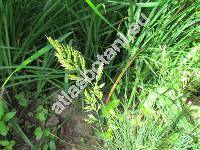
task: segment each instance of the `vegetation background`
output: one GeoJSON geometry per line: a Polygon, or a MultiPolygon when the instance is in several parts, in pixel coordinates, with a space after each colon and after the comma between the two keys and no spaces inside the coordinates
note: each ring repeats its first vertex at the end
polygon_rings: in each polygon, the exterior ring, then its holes
{"type": "Polygon", "coordinates": [[[181,149],[195,150],[200,149],[200,42],[200,0],[164,0],[160,1],[140,0],[35,0],[0,0],[0,82],[1,86],[0,93],[0,149],[10,150],[15,149],[103,149],[181,149]],[[76,79],[69,78],[78,71],[64,67],[66,62],[61,62],[71,56],[70,64],[79,65],[73,54],[69,54],[69,48],[63,46],[60,54],[58,45],[49,43],[47,36],[69,47],[72,52],[79,52],[84,59],[85,67],[90,69],[92,64],[96,59],[97,54],[102,54],[118,37],[118,32],[123,33],[129,41],[130,47],[121,49],[121,51],[110,64],[99,69],[99,75],[66,110],[62,115],[55,115],[51,108],[52,104],[58,100],[59,93],[62,89],[67,90],[69,86],[75,83],[76,79]],[[141,18],[141,11],[149,18],[150,22],[134,37],[127,32],[129,25],[141,18]],[[60,56],[56,57],[55,52],[60,56]],[[105,103],[107,97],[108,103],[105,103]]]}

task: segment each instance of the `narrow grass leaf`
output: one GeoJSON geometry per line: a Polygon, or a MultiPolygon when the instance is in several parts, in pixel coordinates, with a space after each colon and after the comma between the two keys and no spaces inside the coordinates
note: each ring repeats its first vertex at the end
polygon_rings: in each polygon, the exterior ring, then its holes
{"type": "MultiPolygon", "coordinates": [[[[12,76],[12,75],[20,70],[30,63],[34,60],[36,59],[51,49],[53,47],[49,44],[48,44],[40,50],[24,61],[23,62],[23,63],[16,68],[10,75],[6,80],[2,86],[3,87],[5,86],[12,76]]],[[[71,34],[71,33],[72,32],[68,33],[65,35],[59,38],[58,41],[62,41],[71,34]]]]}
{"type": "Polygon", "coordinates": [[[94,7],[96,6],[90,1],[92,0],[85,0],[87,4],[91,7],[96,14],[103,20],[111,27],[115,30],[117,31],[117,30],[105,17],[101,14],[97,8],[98,7],[94,7]]]}

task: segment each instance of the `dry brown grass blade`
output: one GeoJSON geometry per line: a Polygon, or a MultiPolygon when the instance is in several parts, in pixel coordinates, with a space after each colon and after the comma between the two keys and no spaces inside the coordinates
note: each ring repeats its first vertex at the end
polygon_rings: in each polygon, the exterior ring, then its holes
{"type": "Polygon", "coordinates": [[[112,94],[114,91],[116,87],[125,73],[130,66],[137,57],[144,49],[143,49],[139,51],[134,55],[133,54],[133,58],[132,56],[129,61],[127,63],[125,67],[125,68],[122,69],[122,71],[117,78],[110,91],[107,98],[106,99],[106,104],[108,104],[111,96],[112,96],[112,94]]]}

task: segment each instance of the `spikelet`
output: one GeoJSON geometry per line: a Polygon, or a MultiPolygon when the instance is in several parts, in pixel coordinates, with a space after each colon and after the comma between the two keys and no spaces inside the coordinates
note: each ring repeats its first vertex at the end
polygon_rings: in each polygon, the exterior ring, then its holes
{"type": "MultiPolygon", "coordinates": [[[[71,71],[76,71],[85,70],[85,60],[79,51],[78,51],[67,45],[60,44],[57,40],[53,40],[52,38],[48,38],[49,41],[56,50],[56,55],[58,59],[58,60],[65,69],[71,71]]],[[[76,80],[78,77],[75,76],[77,75],[69,75],[69,78],[72,77],[72,80],[76,80]]]]}

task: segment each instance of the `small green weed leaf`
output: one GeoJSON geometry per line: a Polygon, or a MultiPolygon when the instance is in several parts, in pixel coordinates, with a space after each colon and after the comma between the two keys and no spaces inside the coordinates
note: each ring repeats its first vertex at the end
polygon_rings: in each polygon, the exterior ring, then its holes
{"type": "Polygon", "coordinates": [[[46,144],[43,146],[43,150],[48,150],[48,144],[46,144]]]}
{"type": "Polygon", "coordinates": [[[20,95],[16,95],[15,97],[18,102],[20,106],[24,107],[28,107],[28,99],[25,98],[23,94],[18,94],[20,95]]]}
{"type": "Polygon", "coordinates": [[[52,140],[49,142],[49,146],[50,150],[56,150],[56,145],[54,140],[52,140]]]}
{"type": "Polygon", "coordinates": [[[108,113],[108,107],[104,105],[103,107],[102,105],[102,117],[106,117],[106,116],[108,113]]]}
{"type": "Polygon", "coordinates": [[[13,118],[15,116],[16,112],[10,112],[6,114],[3,119],[6,123],[7,122],[13,118]]]}
{"type": "Polygon", "coordinates": [[[44,131],[44,137],[48,137],[50,134],[50,129],[48,128],[47,127],[44,131]]]}
{"type": "Polygon", "coordinates": [[[48,110],[44,108],[41,106],[39,106],[36,111],[37,111],[36,118],[43,122],[44,121],[48,118],[47,117],[48,110]]]}
{"type": "Polygon", "coordinates": [[[1,119],[4,115],[4,112],[3,101],[0,101],[0,121],[1,119]]]}
{"type": "Polygon", "coordinates": [[[44,112],[40,112],[35,116],[41,121],[45,121],[46,119],[46,114],[44,112]]]}
{"type": "Polygon", "coordinates": [[[42,138],[43,132],[41,127],[37,127],[34,132],[35,136],[36,136],[36,140],[40,140],[42,138]]]}
{"type": "Polygon", "coordinates": [[[0,133],[2,136],[6,136],[8,132],[8,129],[6,125],[3,121],[0,121],[0,133]]]}
{"type": "Polygon", "coordinates": [[[109,109],[113,109],[117,107],[118,107],[118,106],[120,102],[119,100],[115,100],[111,101],[108,105],[109,109]]]}
{"type": "Polygon", "coordinates": [[[107,140],[110,140],[112,137],[112,131],[113,130],[109,129],[107,131],[103,133],[103,137],[107,140]]]}
{"type": "Polygon", "coordinates": [[[2,140],[1,142],[0,140],[0,145],[6,147],[4,146],[8,146],[10,143],[10,142],[6,140],[2,140]]]}

